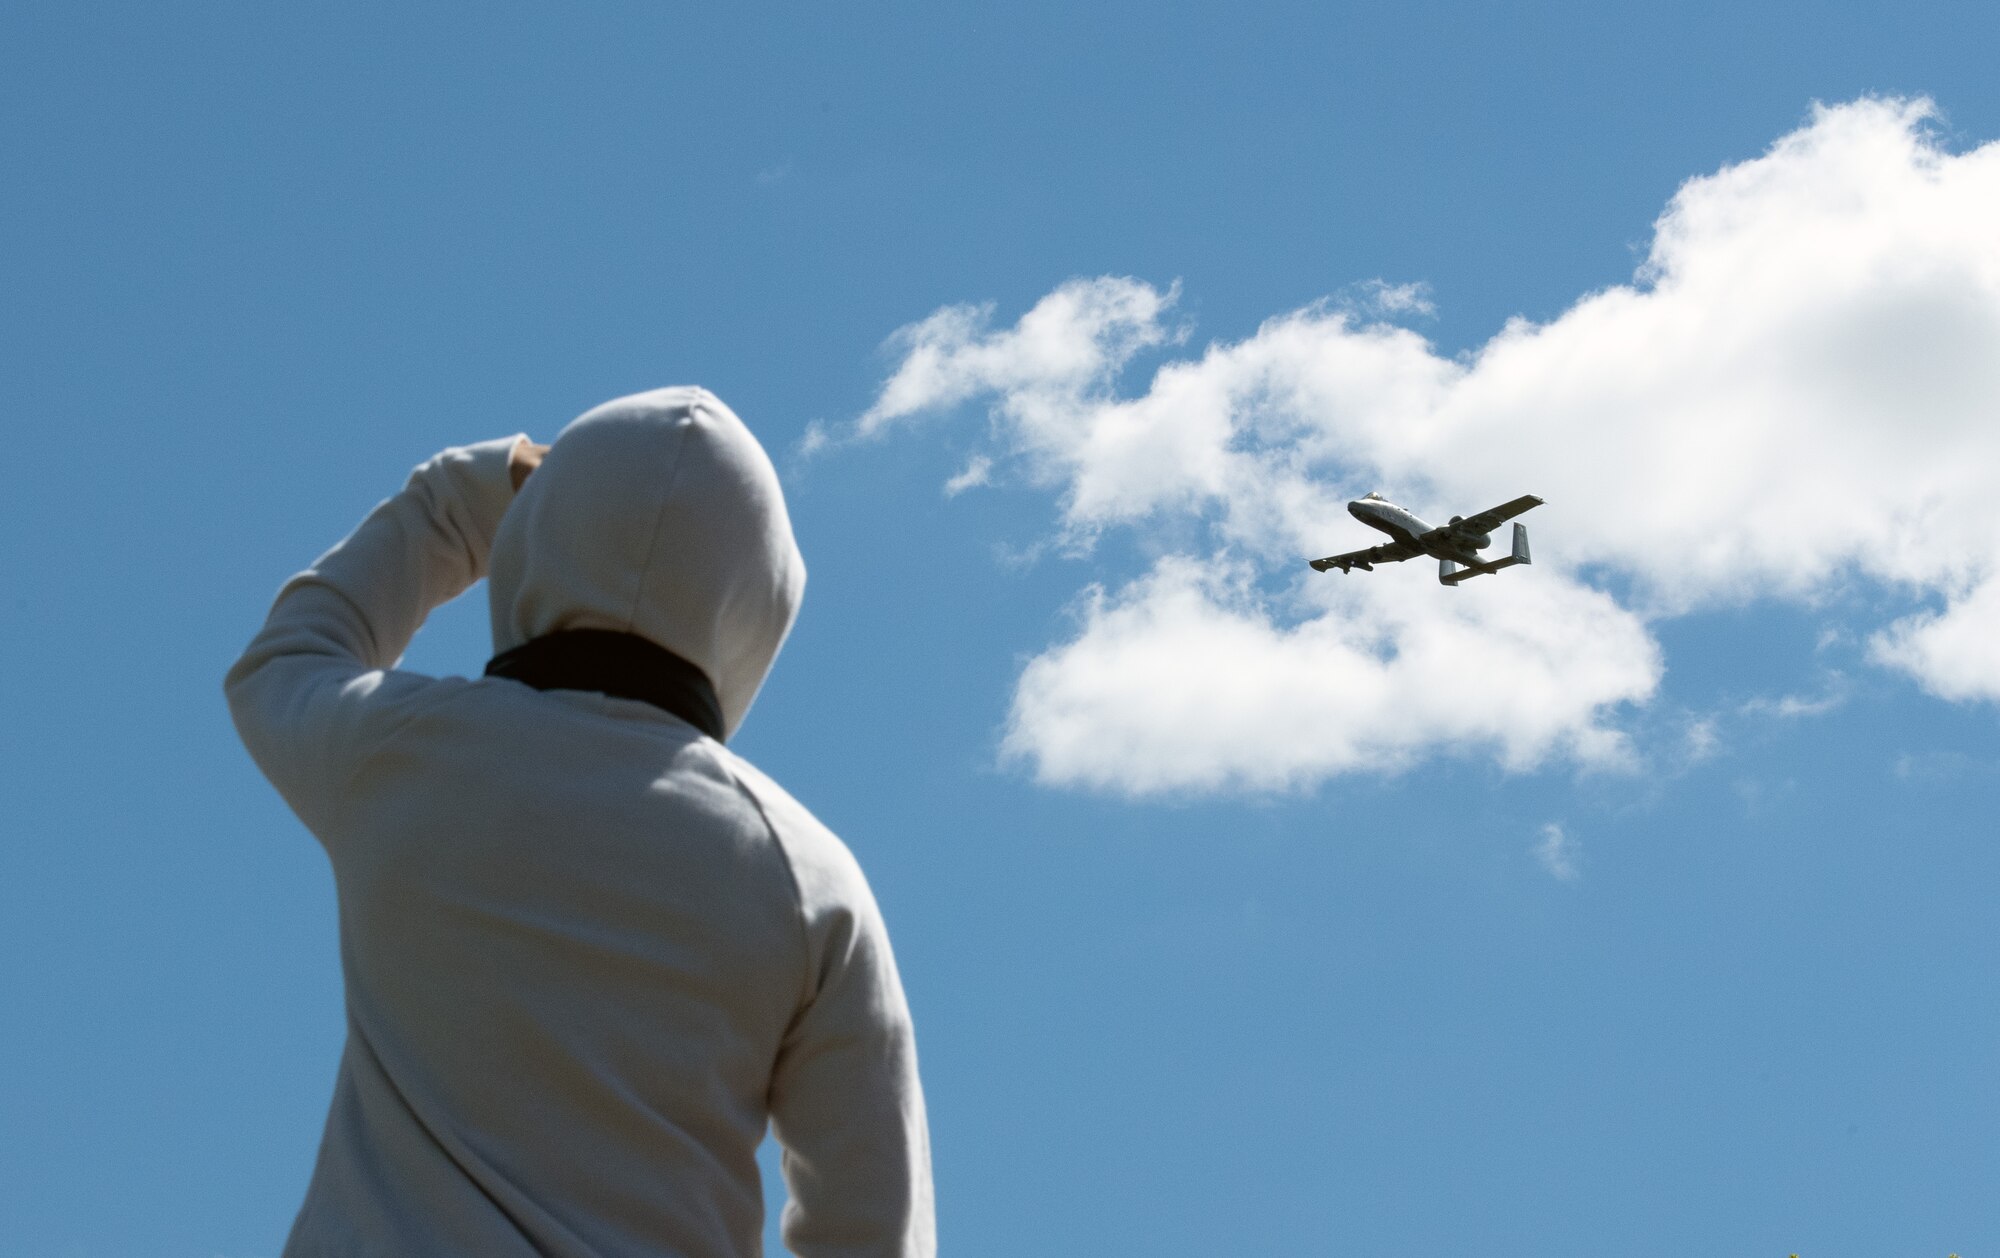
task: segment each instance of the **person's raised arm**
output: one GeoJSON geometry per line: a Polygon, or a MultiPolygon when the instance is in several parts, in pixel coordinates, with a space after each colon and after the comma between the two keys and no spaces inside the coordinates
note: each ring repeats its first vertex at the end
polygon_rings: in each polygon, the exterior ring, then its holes
{"type": "Polygon", "coordinates": [[[802,1258],[930,1258],[936,1251],[932,1178],[926,1112],[918,1074],[912,1022],[885,928],[863,883],[857,900],[808,926],[817,990],[795,1021],[779,1054],[770,1095],[772,1120],[789,1194],[780,1229],[787,1247],[802,1258]]]}
{"type": "Polygon", "coordinates": [[[517,436],[445,450],[416,468],[401,491],[378,505],[352,533],[282,587],[262,629],[225,677],[224,688],[239,734],[261,769],[309,826],[338,790],[372,729],[372,718],[425,679],[389,673],[431,611],[482,578],[500,518],[545,449],[517,436]]]}

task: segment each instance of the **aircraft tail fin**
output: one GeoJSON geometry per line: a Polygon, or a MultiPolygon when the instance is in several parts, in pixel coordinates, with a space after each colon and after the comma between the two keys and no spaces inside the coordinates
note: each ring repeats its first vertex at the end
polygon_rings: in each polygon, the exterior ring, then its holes
{"type": "Polygon", "coordinates": [[[1449,559],[1440,560],[1440,583],[1452,587],[1473,577],[1499,571],[1512,566],[1532,563],[1527,532],[1524,524],[1517,522],[1513,526],[1512,554],[1491,562],[1462,568],[1449,559]]]}

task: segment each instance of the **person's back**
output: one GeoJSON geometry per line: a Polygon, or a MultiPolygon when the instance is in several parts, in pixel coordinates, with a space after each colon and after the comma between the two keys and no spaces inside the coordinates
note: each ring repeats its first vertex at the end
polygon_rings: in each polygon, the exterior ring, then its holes
{"type": "Polygon", "coordinates": [[[600,407],[567,429],[512,505],[511,439],[445,452],[285,592],[226,686],[250,751],[329,852],[338,885],[350,1031],[320,1157],[287,1254],[745,1255],[758,1252],[763,1210],[754,1153],[770,1117],[787,1157],[787,1243],[801,1254],[917,1254],[933,1250],[927,1136],[907,1010],[875,903],[847,850],[786,794],[719,743],[741,720],[794,616],[804,577],[769,462],[733,415],[702,390],[663,390],[600,407]],[[497,677],[435,680],[387,670],[429,610],[482,576],[491,544],[497,677]],[[636,641],[641,665],[662,649],[706,700],[686,709],[645,685],[597,687],[575,656],[636,641]]]}

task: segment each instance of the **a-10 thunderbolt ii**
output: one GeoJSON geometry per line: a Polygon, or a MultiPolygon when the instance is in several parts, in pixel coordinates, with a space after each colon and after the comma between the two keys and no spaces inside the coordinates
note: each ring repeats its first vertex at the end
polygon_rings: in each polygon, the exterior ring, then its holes
{"type": "Polygon", "coordinates": [[[1505,521],[1545,502],[1530,494],[1470,517],[1453,516],[1448,524],[1434,527],[1405,509],[1372,492],[1347,506],[1354,518],[1396,539],[1390,544],[1309,561],[1313,569],[1323,572],[1336,567],[1345,573],[1357,567],[1368,572],[1377,563],[1399,562],[1424,554],[1440,560],[1439,580],[1448,587],[1479,575],[1530,562],[1528,539],[1524,524],[1514,523],[1511,555],[1490,562],[1481,560],[1477,552],[1491,545],[1490,533],[1505,521]]]}

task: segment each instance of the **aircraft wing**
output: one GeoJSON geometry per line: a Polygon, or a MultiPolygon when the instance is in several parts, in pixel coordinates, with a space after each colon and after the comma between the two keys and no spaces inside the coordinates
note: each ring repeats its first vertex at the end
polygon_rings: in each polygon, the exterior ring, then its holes
{"type": "Polygon", "coordinates": [[[1502,505],[1462,520],[1457,527],[1477,533],[1490,533],[1502,523],[1535,507],[1543,504],[1545,500],[1533,495],[1524,495],[1502,505]]]}
{"type": "Polygon", "coordinates": [[[1356,566],[1368,571],[1376,563],[1400,562],[1424,553],[1421,547],[1400,542],[1396,542],[1366,549],[1309,561],[1309,566],[1321,572],[1337,567],[1345,572],[1356,566]]]}

